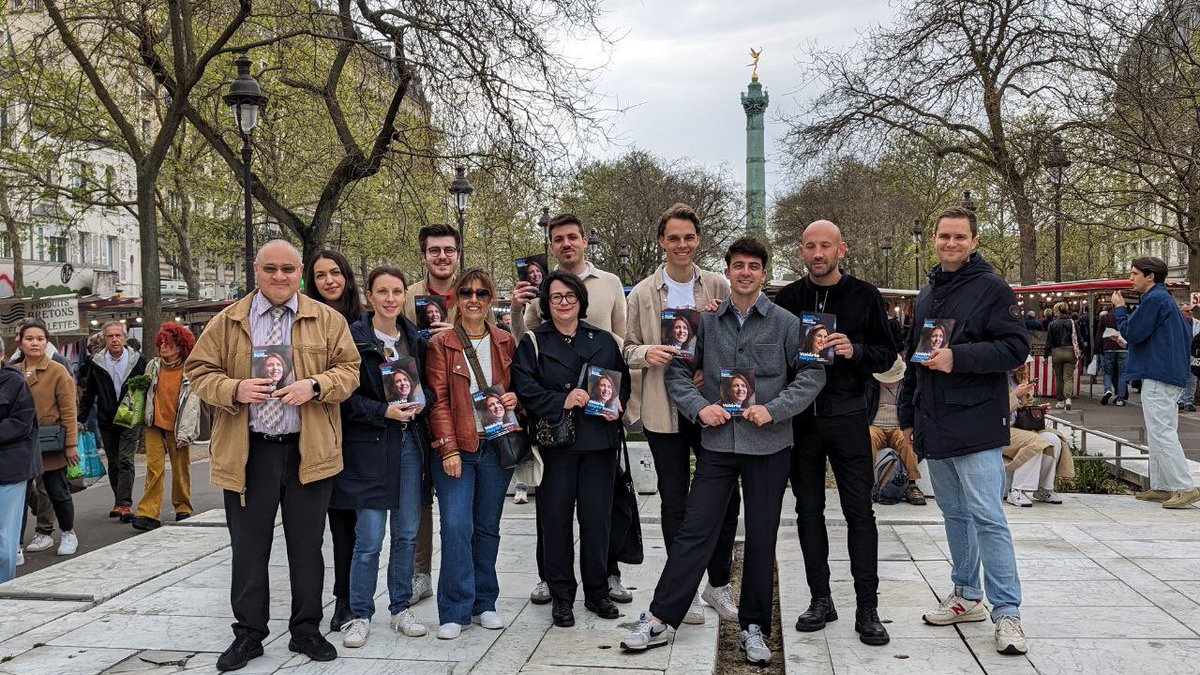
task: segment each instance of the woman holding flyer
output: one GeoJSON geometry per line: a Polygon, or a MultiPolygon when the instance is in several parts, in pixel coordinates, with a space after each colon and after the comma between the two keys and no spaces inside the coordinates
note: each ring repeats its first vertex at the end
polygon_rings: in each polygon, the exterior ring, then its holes
{"type": "Polygon", "coordinates": [[[487,629],[498,630],[506,625],[495,610],[499,590],[495,567],[500,538],[500,518],[513,469],[502,469],[494,442],[484,437],[484,428],[474,410],[473,394],[500,386],[502,406],[510,412],[517,407],[517,396],[511,392],[510,367],[516,347],[515,337],[490,322],[495,286],[489,274],[478,267],[465,271],[455,284],[456,305],[451,314],[454,329],[436,334],[429,345],[426,375],[435,399],[431,405],[430,426],[437,457],[432,468],[440,510],[442,552],[437,594],[440,625],[436,636],[440,639],[455,639],[475,621],[487,629]],[[487,381],[479,382],[475,372],[479,370],[487,381]]]}
{"type": "Polygon", "coordinates": [[[419,390],[420,383],[412,380],[412,372],[420,372],[424,359],[424,348],[415,325],[402,316],[406,292],[406,281],[400,269],[383,265],[369,274],[366,296],[371,309],[349,327],[360,356],[360,385],[341,408],[344,419],[343,471],[335,478],[330,507],[356,510],[355,538],[349,577],[350,619],[341,627],[344,647],[361,648],[366,642],[374,609],[379,560],[385,528],[392,529],[387,579],[391,630],[409,637],[425,636],[427,630],[411,612],[414,558],[424,490],[423,471],[428,448],[424,410],[419,403],[395,400],[390,373],[404,373],[409,390],[419,390]],[[412,371],[405,367],[416,363],[412,371]]]}
{"type": "Polygon", "coordinates": [[[557,269],[546,277],[545,291],[539,299],[542,315],[553,319],[531,330],[521,341],[513,369],[514,386],[532,420],[558,421],[565,415],[576,415],[575,445],[543,452],[544,476],[538,491],[538,508],[542,518],[545,579],[550,589],[554,625],[564,627],[574,625],[573,604],[578,586],[574,573],[574,541],[571,514],[577,511],[580,530],[581,570],[586,608],[607,620],[620,616],[608,595],[607,563],[614,481],[621,438],[620,414],[630,397],[629,371],[611,334],[585,322],[588,306],[587,288],[577,276],[557,269]],[[614,392],[618,412],[601,408],[602,414],[579,414],[591,398],[583,383],[586,370],[595,372],[593,388],[603,397],[605,382],[614,392]]]}

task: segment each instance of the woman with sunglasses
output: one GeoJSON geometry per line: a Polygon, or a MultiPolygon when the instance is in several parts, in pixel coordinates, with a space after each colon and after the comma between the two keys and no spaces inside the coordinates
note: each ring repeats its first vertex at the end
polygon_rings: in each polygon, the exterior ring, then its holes
{"type": "Polygon", "coordinates": [[[517,343],[513,336],[491,323],[491,305],[496,289],[488,272],[475,267],[461,275],[455,285],[457,302],[450,319],[455,329],[435,334],[428,347],[426,377],[435,397],[430,416],[431,445],[437,452],[432,469],[440,509],[441,567],[437,592],[440,625],[437,635],[438,639],[454,639],[475,620],[487,629],[502,629],[506,622],[495,612],[499,588],[495,567],[500,538],[500,517],[513,470],[500,468],[496,447],[482,436],[482,427],[473,411],[472,394],[495,385],[503,386],[502,404],[510,411],[517,407],[517,396],[511,392],[510,369],[517,343]],[[486,382],[478,382],[465,349],[473,348],[486,382]]]}
{"type": "MultiPolygon", "coordinates": [[[[327,249],[319,252],[305,270],[304,292],[308,297],[323,303],[339,312],[351,326],[364,313],[353,269],[346,257],[340,252],[327,249]]],[[[337,631],[352,618],[350,608],[350,572],[355,543],[356,511],[352,508],[337,508],[332,501],[327,513],[333,547],[335,604],[330,624],[330,631],[337,631]]]]}

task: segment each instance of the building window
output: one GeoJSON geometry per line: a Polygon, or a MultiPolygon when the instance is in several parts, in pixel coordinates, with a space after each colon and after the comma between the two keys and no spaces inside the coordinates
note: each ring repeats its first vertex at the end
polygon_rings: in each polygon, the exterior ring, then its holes
{"type": "Polygon", "coordinates": [[[86,183],[87,167],[84,162],[77,160],[70,161],[70,168],[69,187],[75,190],[82,190],[86,183]]]}
{"type": "Polygon", "coordinates": [[[48,261],[53,262],[63,263],[67,262],[67,239],[64,237],[47,237],[47,247],[48,261]]]}
{"type": "Polygon", "coordinates": [[[117,265],[119,252],[117,236],[108,236],[106,242],[106,265],[111,270],[117,270],[117,265]]]}

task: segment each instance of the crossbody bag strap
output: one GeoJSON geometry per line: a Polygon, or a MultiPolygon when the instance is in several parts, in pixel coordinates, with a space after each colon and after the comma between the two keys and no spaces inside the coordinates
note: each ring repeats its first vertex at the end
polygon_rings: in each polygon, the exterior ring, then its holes
{"type": "Polygon", "coordinates": [[[483,370],[478,359],[478,355],[476,350],[473,346],[461,325],[455,325],[454,329],[462,342],[464,347],[463,351],[474,374],[479,388],[482,391],[486,389],[488,385],[488,380],[484,375],[483,370]]]}

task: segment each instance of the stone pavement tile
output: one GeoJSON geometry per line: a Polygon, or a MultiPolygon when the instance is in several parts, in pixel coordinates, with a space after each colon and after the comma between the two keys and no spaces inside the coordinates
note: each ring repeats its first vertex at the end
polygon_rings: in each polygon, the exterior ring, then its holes
{"type": "MultiPolygon", "coordinates": [[[[126,601],[123,594],[112,601],[97,606],[91,612],[102,614],[127,614],[198,617],[221,617],[232,620],[234,616],[228,592],[215,593],[208,589],[173,585],[140,598],[126,601]]],[[[269,610],[271,618],[284,619],[290,616],[291,597],[286,587],[280,591],[270,592],[269,610]]],[[[332,603],[332,594],[326,599],[332,603]]]]}
{"type": "Polygon", "coordinates": [[[655,675],[664,672],[659,670],[613,668],[601,668],[570,666],[558,666],[527,664],[518,672],[528,675],[655,675]]]}
{"type": "MultiPolygon", "coordinates": [[[[1052,671],[1039,671],[1027,656],[1007,655],[998,653],[995,648],[992,623],[986,621],[982,626],[986,627],[986,636],[977,635],[966,640],[967,645],[974,655],[977,661],[988,675],[1058,675],[1052,671]]],[[[1042,642],[1036,638],[1028,641],[1030,651],[1037,651],[1042,642]]],[[[1098,675],[1101,670],[1090,675],[1098,675]]]]}
{"type": "Polygon", "coordinates": [[[795,631],[789,624],[785,617],[783,628],[784,632],[784,660],[786,673],[802,673],[806,675],[834,675],[834,668],[830,657],[828,641],[824,632],[802,633],[795,631]]]}
{"type": "MultiPolygon", "coordinates": [[[[229,618],[219,617],[191,617],[152,615],[99,615],[96,620],[49,641],[53,646],[104,647],[131,649],[161,649],[169,647],[173,650],[192,651],[222,652],[233,639],[229,618]]],[[[287,633],[287,621],[272,621],[267,625],[271,633],[266,640],[274,641],[287,633]]]]}
{"type": "MultiPolygon", "coordinates": [[[[665,675],[691,675],[714,672],[717,655],[719,620],[714,610],[705,608],[706,622],[703,626],[687,626],[687,630],[677,632],[669,647],[670,657],[665,675]]],[[[782,654],[775,657],[780,658],[782,654]]]]}
{"type": "MultiPolygon", "coordinates": [[[[27,631],[0,643],[0,658],[15,656],[34,648],[38,645],[44,645],[54,639],[99,619],[101,617],[83,612],[74,612],[34,627],[27,631]]],[[[8,601],[2,601],[1,606],[8,601]]]]}
{"type": "MultiPolygon", "coordinates": [[[[904,638],[926,638],[939,636],[921,621],[921,613],[938,605],[939,600],[924,580],[916,581],[881,581],[879,586],[878,609],[880,617],[894,641],[904,638]]],[[[827,624],[824,632],[829,639],[857,639],[857,634],[854,630],[856,599],[852,582],[832,582],[831,586],[832,596],[839,615],[839,621],[827,624]]],[[[787,630],[792,630],[797,615],[782,616],[783,627],[787,630]]],[[[807,588],[804,593],[807,599],[807,588]]]]}
{"type": "MultiPolygon", "coordinates": [[[[394,675],[399,672],[408,675],[450,675],[457,672],[466,672],[458,670],[459,664],[453,661],[402,661],[378,659],[360,659],[338,658],[333,661],[321,663],[305,659],[294,664],[291,663],[273,672],[281,674],[312,675],[394,675]]],[[[240,675],[245,671],[237,671],[240,675]]]]}
{"type": "MultiPolygon", "coordinates": [[[[310,659],[292,652],[287,648],[288,639],[284,635],[284,639],[273,639],[264,645],[264,655],[252,660],[245,668],[237,671],[239,675],[267,675],[278,672],[281,668],[295,664],[313,664],[310,659]]],[[[181,672],[211,674],[216,672],[216,664],[221,652],[232,642],[232,635],[228,635],[226,644],[218,651],[210,652],[200,652],[191,658],[181,672]]]]}
{"type": "MultiPolygon", "coordinates": [[[[910,560],[899,561],[887,560],[880,560],[878,564],[878,576],[881,581],[921,581],[922,577],[916,563],[910,560]]],[[[853,581],[848,560],[831,560],[829,564],[831,573],[831,581],[853,581]]],[[[807,589],[803,574],[803,565],[798,565],[798,571],[807,596],[807,589]]],[[[804,604],[807,606],[807,599],[804,604]]]]}
{"type": "MultiPolygon", "coordinates": [[[[1200,637],[1200,607],[1197,603],[1133,562],[1123,559],[1102,561],[1106,568],[1128,585],[1155,605],[1189,628],[1193,632],[1200,637]]],[[[1164,561],[1147,561],[1151,562],[1166,562],[1164,561]]]]}
{"type": "Polygon", "coordinates": [[[229,544],[228,534],[222,530],[199,528],[160,528],[57,564],[0,585],[0,598],[40,597],[47,598],[106,600],[133,587],[201,558],[229,544]]]}
{"type": "Polygon", "coordinates": [[[830,657],[838,675],[876,675],[883,672],[892,675],[926,675],[930,673],[983,673],[966,645],[954,634],[945,637],[917,638],[894,641],[883,647],[865,645],[856,638],[832,638],[828,640],[830,657]]]}
{"type": "Polygon", "coordinates": [[[1181,559],[1194,558],[1200,555],[1200,542],[1192,541],[1179,541],[1172,539],[1144,539],[1116,540],[1107,541],[1107,545],[1115,551],[1127,558],[1152,559],[1181,559]]]}
{"type": "Polygon", "coordinates": [[[1193,522],[1189,524],[1149,524],[1127,525],[1112,525],[1094,528],[1087,528],[1089,534],[1101,541],[1125,541],[1137,539],[1168,539],[1176,541],[1200,541],[1200,523],[1193,522]]]}
{"type": "Polygon", "coordinates": [[[32,649],[6,662],[0,664],[0,675],[61,675],[65,673],[77,673],[81,675],[88,673],[98,673],[132,655],[137,652],[126,649],[117,649],[43,646],[36,649],[32,649]]]}
{"type": "Polygon", "coordinates": [[[946,557],[938,543],[922,525],[897,525],[893,529],[908,552],[911,559],[916,560],[941,560],[946,557]]]}
{"type": "Polygon", "coordinates": [[[1055,606],[1078,607],[1086,607],[1094,605],[1140,607],[1145,607],[1153,604],[1142,595],[1120,580],[1097,580],[1083,581],[1061,580],[1051,581],[1029,580],[1022,578],[1022,608],[1055,606]]]}
{"type": "Polygon", "coordinates": [[[1086,556],[1093,559],[1108,558],[1121,558],[1121,555],[1106,545],[1096,534],[1117,526],[1107,525],[1077,526],[1073,524],[1054,524],[1050,526],[1061,539],[1069,543],[1086,556]]]}
{"type": "Polygon", "coordinates": [[[531,603],[527,603],[511,622],[502,635],[474,665],[470,672],[474,675],[509,675],[518,671],[526,664],[551,625],[548,612],[544,613],[534,610],[541,609],[531,603]]]}
{"type": "MultiPolygon", "coordinates": [[[[376,599],[376,611],[371,623],[371,633],[364,647],[352,649],[341,647],[341,634],[332,634],[327,637],[338,647],[339,655],[347,659],[394,659],[404,661],[465,661],[473,663],[479,660],[509,628],[502,630],[487,630],[476,624],[465,630],[454,640],[439,640],[435,637],[439,622],[436,602],[425,601],[412,609],[419,622],[425,625],[429,631],[427,635],[417,638],[406,637],[390,631],[387,601],[383,596],[376,599]]],[[[497,603],[497,611],[505,621],[511,621],[519,613],[527,602],[512,599],[500,598],[497,603]]]]}
{"type": "Polygon", "coordinates": [[[1019,575],[1022,580],[1109,580],[1114,577],[1102,566],[1095,561],[1083,558],[1026,559],[1018,555],[1017,560],[1019,575]]]}
{"type": "Polygon", "coordinates": [[[1161,581],[1189,581],[1197,579],[1200,574],[1200,557],[1197,551],[1190,559],[1177,558],[1173,559],[1165,559],[1147,558],[1140,556],[1129,556],[1128,560],[1161,581]]]}
{"type": "Polygon", "coordinates": [[[1022,625],[1027,636],[1031,638],[1128,638],[1195,639],[1197,635],[1159,607],[1139,607],[1134,614],[1129,608],[1116,606],[1098,607],[1059,606],[1055,607],[1022,607],[1022,625]]]}
{"type": "MultiPolygon", "coordinates": [[[[574,603],[576,625],[570,628],[549,627],[529,660],[530,665],[535,665],[646,669],[663,671],[667,669],[674,646],[652,649],[642,653],[627,653],[620,649],[619,643],[636,622],[637,615],[623,609],[624,616],[614,620],[601,619],[585,609],[581,599],[574,603]]],[[[714,648],[716,640],[716,614],[710,609],[706,609],[706,627],[684,626],[681,631],[707,635],[714,648]]]]}
{"type": "Polygon", "coordinates": [[[1048,675],[1095,675],[1103,673],[1124,673],[1151,672],[1157,675],[1194,675],[1200,662],[1200,640],[1176,640],[1159,638],[1115,639],[1082,638],[1078,639],[1045,639],[1031,640],[1026,658],[1037,668],[1037,672],[1048,675]]]}
{"type": "Polygon", "coordinates": [[[25,600],[5,600],[0,603],[0,643],[22,634],[54,620],[72,613],[85,611],[91,607],[91,603],[82,602],[25,600]]]}
{"type": "Polygon", "coordinates": [[[1200,581],[1172,581],[1167,584],[1178,591],[1186,597],[1196,603],[1200,603],[1200,581]]]}

